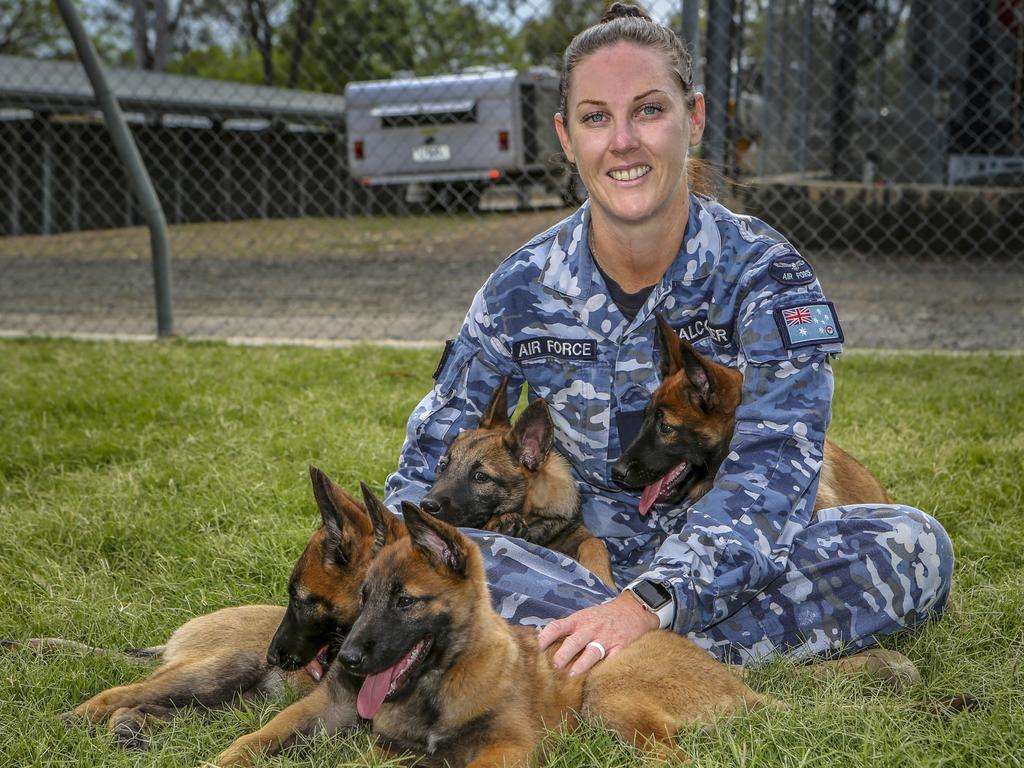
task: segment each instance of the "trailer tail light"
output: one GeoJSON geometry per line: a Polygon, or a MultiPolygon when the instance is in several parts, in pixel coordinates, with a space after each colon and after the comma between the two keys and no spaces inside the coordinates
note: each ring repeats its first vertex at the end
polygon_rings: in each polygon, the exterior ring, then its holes
{"type": "Polygon", "coordinates": [[[364,160],[364,144],[363,140],[356,140],[353,144],[353,152],[355,160],[364,160]]]}
{"type": "Polygon", "coordinates": [[[488,180],[498,180],[501,176],[501,171],[496,169],[490,169],[487,173],[488,180]]]}
{"type": "Polygon", "coordinates": [[[509,151],[509,131],[499,131],[498,137],[499,139],[499,149],[502,151],[509,151]]]}

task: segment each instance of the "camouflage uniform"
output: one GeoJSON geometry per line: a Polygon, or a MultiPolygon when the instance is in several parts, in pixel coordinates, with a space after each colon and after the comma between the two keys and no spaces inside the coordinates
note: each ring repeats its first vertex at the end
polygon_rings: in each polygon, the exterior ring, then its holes
{"type": "MultiPolygon", "coordinates": [[[[570,461],[581,486],[584,522],[607,543],[620,586],[646,575],[671,585],[677,607],[673,627],[721,657],[740,662],[784,652],[797,657],[871,646],[873,639],[941,612],[949,595],[953,558],[950,539],[937,521],[917,510],[897,505],[860,505],[824,510],[810,523],[834,388],[829,356],[841,352],[842,332],[811,268],[779,234],[756,219],[737,215],[707,198],[691,195],[689,217],[680,253],[631,323],[612,302],[588,249],[589,203],[506,258],[477,294],[458,337],[447,348],[433,389],[412,413],[398,471],[387,479],[387,504],[420,500],[433,480],[435,467],[448,442],[463,429],[474,427],[501,376],[511,377],[510,404],[515,404],[523,383],[550,404],[557,431],[556,446],[570,461]],[[689,509],[658,505],[645,517],[638,515],[638,494],[619,489],[610,478],[611,465],[624,449],[619,427],[642,411],[659,382],[655,310],[705,355],[744,372],[743,393],[730,452],[711,491],[689,509]]],[[[609,598],[612,593],[573,560],[514,539],[479,532],[496,606],[509,620],[538,625],[609,598]]]]}

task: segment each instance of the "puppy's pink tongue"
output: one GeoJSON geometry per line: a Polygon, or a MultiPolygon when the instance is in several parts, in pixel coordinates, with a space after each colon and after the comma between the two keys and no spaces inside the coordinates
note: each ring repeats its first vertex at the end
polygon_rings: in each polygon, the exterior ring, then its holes
{"type": "Polygon", "coordinates": [[[319,649],[317,654],[304,668],[317,683],[323,678],[325,670],[322,660],[324,657],[324,653],[328,647],[328,643],[319,649]]]}
{"type": "Polygon", "coordinates": [[[398,674],[398,669],[402,661],[379,673],[367,677],[361,687],[357,697],[357,711],[362,718],[369,720],[375,716],[382,706],[393,681],[398,674]]]}
{"type": "Polygon", "coordinates": [[[658,498],[666,484],[670,481],[671,472],[654,483],[645,487],[641,495],[639,506],[639,512],[642,516],[647,514],[658,498]]]}

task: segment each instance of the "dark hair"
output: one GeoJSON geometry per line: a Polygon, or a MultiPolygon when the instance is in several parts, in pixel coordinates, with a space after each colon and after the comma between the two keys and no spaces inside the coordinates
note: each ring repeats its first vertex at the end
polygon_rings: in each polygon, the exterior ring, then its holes
{"type": "MultiPolygon", "coordinates": [[[[574,37],[565,50],[559,86],[559,107],[564,123],[568,129],[567,100],[570,74],[582,60],[605,47],[624,41],[662,53],[682,88],[688,110],[693,109],[696,101],[693,83],[692,61],[687,48],[673,30],[654,22],[644,9],[637,5],[615,1],[606,11],[600,22],[582,31],[574,37]]],[[[696,191],[711,195],[715,185],[712,175],[701,161],[691,158],[687,164],[689,186],[696,191]]]]}

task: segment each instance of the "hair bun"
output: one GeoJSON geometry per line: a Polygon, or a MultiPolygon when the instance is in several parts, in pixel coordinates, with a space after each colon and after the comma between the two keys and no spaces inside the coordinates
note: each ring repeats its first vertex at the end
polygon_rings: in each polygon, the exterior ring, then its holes
{"type": "Polygon", "coordinates": [[[618,18],[636,17],[651,22],[651,18],[645,10],[639,6],[633,4],[621,2],[614,2],[607,10],[601,19],[601,23],[606,23],[618,18]]]}

